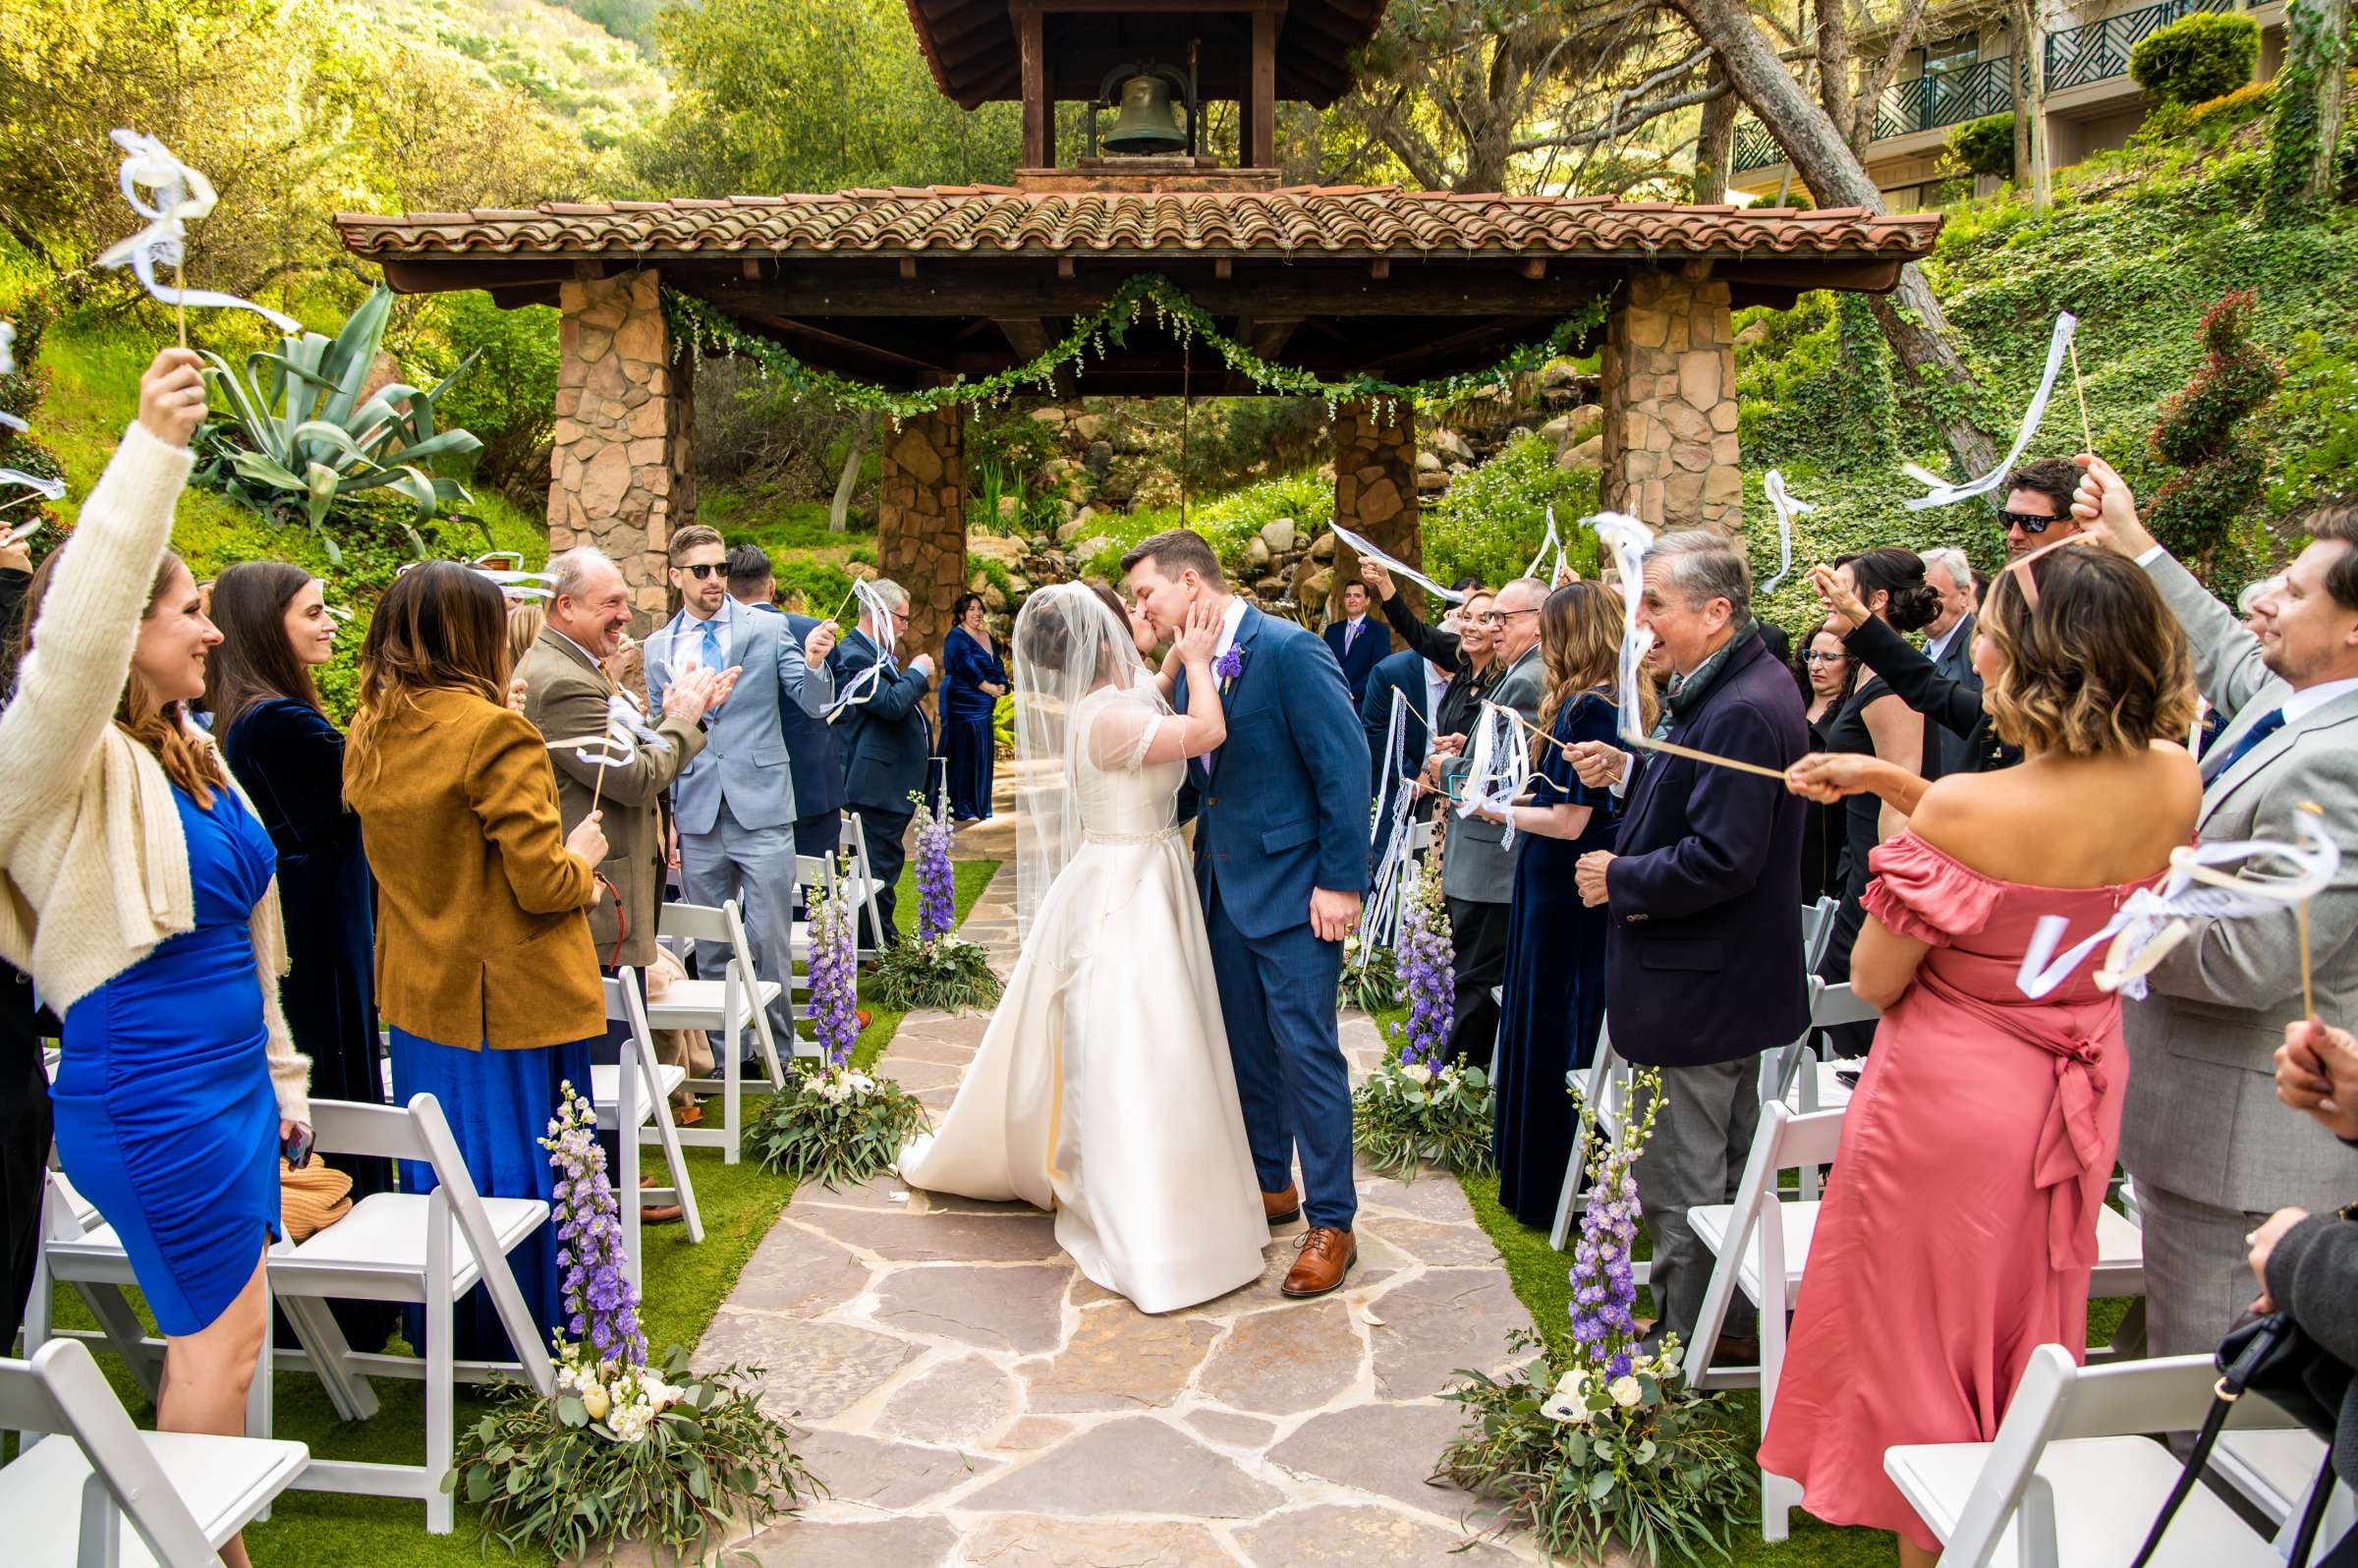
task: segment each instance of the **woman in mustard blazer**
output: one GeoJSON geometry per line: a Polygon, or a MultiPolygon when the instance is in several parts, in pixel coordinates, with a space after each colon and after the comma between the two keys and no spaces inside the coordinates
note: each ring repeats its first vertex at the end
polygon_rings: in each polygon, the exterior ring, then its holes
{"type": "MultiPolygon", "coordinates": [[[[348,738],[343,779],[378,887],[374,988],[387,1026],[396,1103],[422,1092],[436,1095],[477,1189],[487,1196],[551,1199],[555,1178],[537,1142],[556,1109],[561,1081],[589,1092],[591,1043],[606,1034],[600,977],[584,911],[600,892],[592,870],[607,851],[595,812],[564,836],[552,767],[539,731],[503,701],[510,665],[504,601],[489,580],[457,563],[435,562],[403,573],[379,602],[363,648],[360,698],[348,738]]],[[[524,1296],[548,1330],[565,1327],[555,1226],[544,1226],[510,1259],[524,1296]]],[[[459,1358],[513,1360],[515,1350],[479,1286],[456,1316],[459,1358]]],[[[430,1171],[404,1161],[404,1190],[431,1191],[430,1171]]]]}

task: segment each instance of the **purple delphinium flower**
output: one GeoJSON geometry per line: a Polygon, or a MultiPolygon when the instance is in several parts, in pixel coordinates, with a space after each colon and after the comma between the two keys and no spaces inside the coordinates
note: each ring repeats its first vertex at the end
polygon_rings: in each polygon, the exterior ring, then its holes
{"type": "Polygon", "coordinates": [[[818,1041],[829,1064],[839,1068],[847,1063],[861,1029],[856,1014],[856,946],[842,888],[838,884],[809,889],[811,1014],[818,1041]]]}
{"type": "Polygon", "coordinates": [[[1243,670],[1243,651],[1240,645],[1232,644],[1230,647],[1216,658],[1212,665],[1212,673],[1223,682],[1232,681],[1240,677],[1243,670]]]}
{"type": "Polygon", "coordinates": [[[1454,1019],[1453,946],[1447,916],[1440,900],[1438,878],[1420,871],[1404,892],[1402,930],[1397,953],[1397,969],[1409,1010],[1400,1055],[1403,1066],[1420,1062],[1436,1069],[1443,1063],[1454,1019]]]}
{"type": "Polygon", "coordinates": [[[562,1287],[568,1333],[592,1347],[596,1360],[646,1364],[646,1342],[637,1320],[638,1293],[625,1271],[619,1208],[608,1177],[605,1152],[596,1140],[596,1118],[590,1102],[566,1082],[561,1085],[559,1113],[548,1122],[548,1136],[538,1141],[559,1177],[552,1192],[552,1218],[563,1247],[558,1260],[566,1268],[562,1287]]]}
{"type": "Polygon", "coordinates": [[[922,798],[911,792],[920,807],[917,842],[916,875],[920,896],[917,925],[919,940],[927,946],[949,934],[955,924],[954,880],[951,860],[952,831],[944,801],[927,810],[922,798]]]}
{"type": "Polygon", "coordinates": [[[1613,1379],[1628,1374],[1633,1367],[1632,1350],[1639,1338],[1633,1311],[1637,1291],[1630,1257],[1643,1213],[1631,1168],[1651,1136],[1659,1102],[1658,1079],[1646,1072],[1631,1087],[1629,1103],[1616,1139],[1599,1145],[1589,1163],[1589,1180],[1570,1277],[1572,1287],[1571,1331],[1584,1359],[1613,1379]],[[1640,1096],[1650,1090],[1653,1096],[1642,1115],[1636,1108],[1640,1096]]]}

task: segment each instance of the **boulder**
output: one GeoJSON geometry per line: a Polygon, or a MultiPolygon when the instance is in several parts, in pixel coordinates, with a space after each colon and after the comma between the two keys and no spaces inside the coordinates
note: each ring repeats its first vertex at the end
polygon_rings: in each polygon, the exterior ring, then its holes
{"type": "Polygon", "coordinates": [[[1243,562],[1248,571],[1259,571],[1266,568],[1273,558],[1269,545],[1263,537],[1256,535],[1248,540],[1243,553],[1243,562]]]}
{"type": "Polygon", "coordinates": [[[1764,321],[1755,321],[1734,334],[1731,345],[1738,350],[1751,350],[1767,340],[1769,335],[1769,325],[1764,321]]]}
{"type": "Polygon", "coordinates": [[[1420,470],[1416,476],[1416,487],[1420,495],[1432,495],[1445,491],[1451,482],[1451,475],[1438,469],[1430,471],[1420,470]]]}
{"type": "Polygon", "coordinates": [[[1111,536],[1099,533],[1092,536],[1074,547],[1074,553],[1078,559],[1089,560],[1113,545],[1115,541],[1111,536]]]}
{"type": "Polygon", "coordinates": [[[1259,532],[1259,538],[1272,554],[1283,554],[1296,548],[1297,531],[1294,521],[1289,518],[1279,518],[1264,524],[1259,532]]]}
{"type": "Polygon", "coordinates": [[[1251,588],[1257,596],[1264,600],[1271,600],[1283,596],[1287,586],[1286,580],[1276,576],[1266,576],[1255,580],[1251,588]]]}
{"type": "Polygon", "coordinates": [[[1601,404],[1590,403],[1577,406],[1563,417],[1567,424],[1567,435],[1561,439],[1577,443],[1600,432],[1604,414],[1601,404]]]}
{"type": "Polygon", "coordinates": [[[1009,604],[1009,597],[995,583],[985,580],[973,589],[981,594],[986,611],[994,615],[1005,612],[1009,604]]]}
{"type": "Polygon", "coordinates": [[[1322,532],[1312,543],[1308,553],[1311,560],[1317,562],[1326,562],[1332,559],[1336,546],[1335,538],[1330,532],[1322,532]]]}
{"type": "Polygon", "coordinates": [[[1559,360],[1551,362],[1544,367],[1541,373],[1541,384],[1544,389],[1567,388],[1575,384],[1580,376],[1570,362],[1559,360]]]}
{"type": "Polygon", "coordinates": [[[1030,418],[1052,428],[1061,429],[1067,421],[1066,412],[1060,407],[1041,407],[1031,412],[1030,418]]]}
{"type": "Polygon", "coordinates": [[[1082,441],[1093,443],[1100,439],[1104,426],[1104,418],[1095,414],[1083,414],[1070,419],[1069,427],[1082,441]]]}
{"type": "Polygon", "coordinates": [[[1443,466],[1441,459],[1433,452],[1422,451],[1417,456],[1416,467],[1420,476],[1420,484],[1422,484],[1422,476],[1428,474],[1434,474],[1442,472],[1443,466]]]}
{"type": "Polygon", "coordinates": [[[1431,450],[1445,460],[1470,464],[1476,461],[1476,453],[1462,435],[1444,426],[1435,428],[1430,432],[1428,444],[1431,450]]]}
{"type": "Polygon", "coordinates": [[[1550,420],[1541,426],[1538,433],[1552,444],[1560,447],[1568,438],[1571,425],[1570,415],[1565,415],[1550,420]]]}
{"type": "Polygon", "coordinates": [[[998,498],[996,505],[997,516],[1004,522],[1011,522],[1017,519],[1020,514],[1021,503],[1018,497],[1011,495],[1003,495],[998,498]]]}
{"type": "Polygon", "coordinates": [[[1023,540],[1010,535],[977,534],[969,536],[966,547],[969,559],[989,560],[1011,567],[1020,563],[1024,552],[1023,540]]]}
{"type": "Polygon", "coordinates": [[[1558,466],[1568,472],[1600,470],[1602,461],[1602,442],[1600,434],[1561,449],[1558,459],[1558,466]]]}

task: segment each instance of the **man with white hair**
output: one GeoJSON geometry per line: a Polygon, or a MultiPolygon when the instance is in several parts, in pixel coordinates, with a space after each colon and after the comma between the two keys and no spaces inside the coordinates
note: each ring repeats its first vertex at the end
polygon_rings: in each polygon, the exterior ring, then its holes
{"type": "MultiPolygon", "coordinates": [[[[1973,571],[1965,552],[1951,545],[1922,551],[1927,583],[1940,597],[1940,612],[1926,628],[1925,655],[1933,662],[1937,675],[1980,693],[1980,679],[1973,669],[1971,652],[1977,609],[1973,571]]],[[[1967,739],[1928,716],[1925,758],[1937,765],[1925,768],[1928,778],[1970,770],[1967,739]]]]}
{"type": "Polygon", "coordinates": [[[904,660],[898,646],[910,623],[908,592],[897,583],[880,578],[870,582],[858,627],[841,644],[835,661],[842,691],[855,696],[833,721],[845,766],[845,808],[861,820],[876,888],[875,904],[880,931],[863,931],[862,945],[890,946],[897,940],[895,889],[905,858],[905,837],[915,810],[910,795],[926,793],[933,740],[923,702],[932,681],[933,661],[924,651],[904,660]],[[877,604],[891,617],[889,629],[878,624],[877,604]],[[878,666],[871,682],[865,672],[878,666]]]}

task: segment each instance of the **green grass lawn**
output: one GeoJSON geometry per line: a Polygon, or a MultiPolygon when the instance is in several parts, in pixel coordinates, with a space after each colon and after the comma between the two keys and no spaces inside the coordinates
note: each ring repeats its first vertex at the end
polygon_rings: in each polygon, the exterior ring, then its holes
{"type": "MultiPolygon", "coordinates": [[[[794,1193],[795,1184],[750,1160],[725,1166],[718,1148],[686,1150],[706,1235],[702,1245],[689,1245],[682,1226],[645,1227],[643,1318],[651,1348],[697,1343],[752,1254],[794,1193]]],[[[426,1536],[420,1502],[290,1490],[247,1538],[256,1562],[287,1568],[380,1568],[479,1563],[475,1511],[461,1504],[455,1533],[441,1538],[426,1536]]],[[[379,1414],[365,1425],[341,1423],[312,1375],[283,1372],[275,1379],[274,1435],[308,1442],[315,1458],[417,1464],[422,1459],[424,1419],[421,1383],[378,1378],[379,1414]]],[[[906,1015],[877,1010],[855,1045],[854,1063],[872,1068],[906,1015]]],[[[954,865],[957,911],[963,921],[997,869],[995,861],[965,861],[954,865]]],[[[151,1426],[154,1414],[122,1363],[101,1350],[98,1362],[138,1422],[151,1426]]],[[[60,1327],[93,1327],[78,1297],[60,1287],[55,1304],[60,1327]]],[[[485,1407],[482,1399],[462,1386],[458,1409],[461,1428],[485,1407]]],[[[917,900],[913,862],[899,881],[900,908],[913,910],[917,900]]],[[[494,1561],[550,1562],[545,1553],[509,1554],[493,1543],[494,1561]]],[[[749,1119],[766,1099],[750,1095],[744,1105],[749,1119]]]]}

